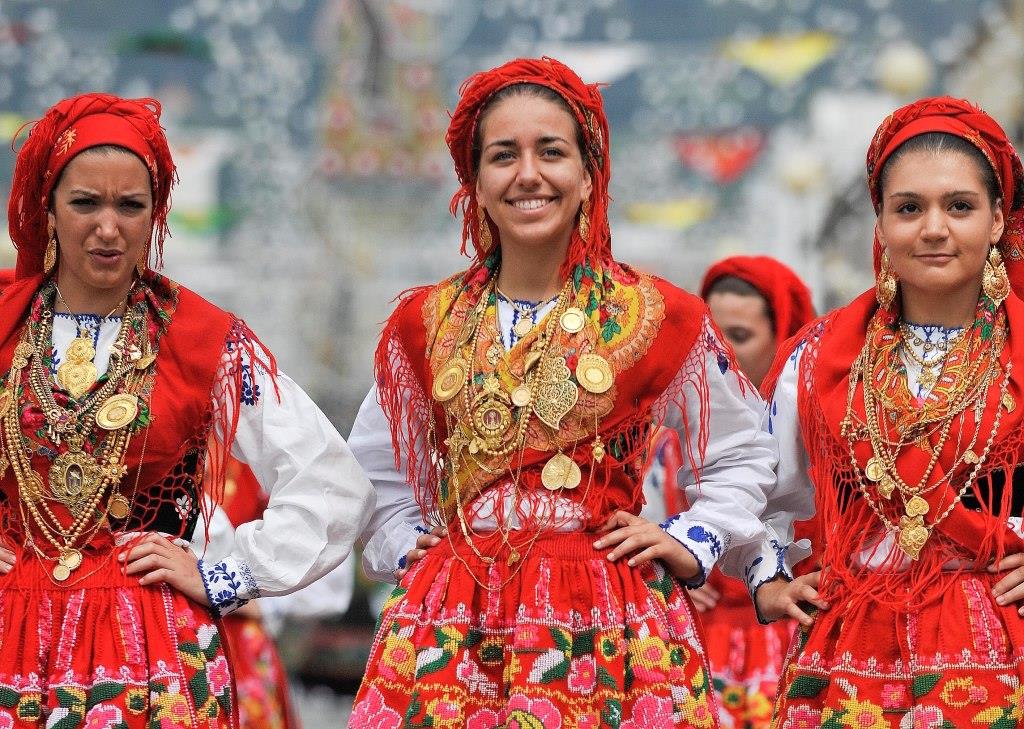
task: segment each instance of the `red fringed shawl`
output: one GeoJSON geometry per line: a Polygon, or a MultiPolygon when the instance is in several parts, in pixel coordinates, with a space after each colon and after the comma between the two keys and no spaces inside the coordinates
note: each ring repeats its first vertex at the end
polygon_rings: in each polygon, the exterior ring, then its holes
{"type": "MultiPolygon", "coordinates": [[[[147,401],[150,423],[134,436],[125,457],[126,472],[120,492],[130,497],[138,477],[139,490],[128,521],[114,526],[124,530],[157,530],[188,538],[201,511],[209,518],[209,503],[201,497],[204,487],[215,503],[222,501],[226,461],[238,422],[244,380],[249,362],[276,378],[276,361],[242,321],[160,275],[147,271],[143,286],[137,286],[131,302],[145,296],[149,304],[148,332],[153,351],[157,353],[154,384],[147,401]],[[140,475],[138,468],[145,449],[140,475]]],[[[36,276],[17,280],[0,293],[0,372],[6,372],[43,277],[36,276]]],[[[10,468],[0,482],[8,513],[3,521],[9,537],[18,542],[22,531],[17,514],[18,488],[10,468]]],[[[37,454],[33,456],[33,466],[46,483],[50,460],[37,454]]],[[[43,415],[31,407],[22,414],[23,429],[36,430],[32,423],[43,415]]]]}

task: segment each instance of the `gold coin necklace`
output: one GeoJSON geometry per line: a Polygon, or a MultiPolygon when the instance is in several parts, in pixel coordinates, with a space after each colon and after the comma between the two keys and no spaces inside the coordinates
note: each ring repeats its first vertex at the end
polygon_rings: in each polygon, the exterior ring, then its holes
{"type": "MultiPolygon", "coordinates": [[[[515,299],[504,293],[495,284],[494,289],[498,296],[512,307],[517,314],[515,322],[512,327],[512,331],[517,339],[522,339],[530,333],[536,324],[536,316],[540,309],[557,301],[558,297],[544,301],[532,302],[515,299]]],[[[495,311],[499,311],[497,305],[495,311]]]]}
{"type": "MultiPolygon", "coordinates": [[[[76,400],[90,390],[98,379],[98,371],[95,364],[96,352],[92,334],[68,305],[57,286],[55,284],[56,296],[75,320],[77,329],[77,336],[69,345],[65,355],[66,359],[57,369],[57,379],[59,384],[76,400]]],[[[127,299],[127,293],[125,299],[121,300],[107,315],[101,318],[97,324],[97,328],[123,305],[127,299]]]]}

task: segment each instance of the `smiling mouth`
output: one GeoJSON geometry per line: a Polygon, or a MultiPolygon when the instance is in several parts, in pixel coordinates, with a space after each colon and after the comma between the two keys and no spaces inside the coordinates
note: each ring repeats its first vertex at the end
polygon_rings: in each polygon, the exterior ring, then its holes
{"type": "Polygon", "coordinates": [[[554,201],[554,198],[530,198],[532,199],[511,200],[507,203],[519,210],[526,211],[532,211],[541,209],[554,201]]]}

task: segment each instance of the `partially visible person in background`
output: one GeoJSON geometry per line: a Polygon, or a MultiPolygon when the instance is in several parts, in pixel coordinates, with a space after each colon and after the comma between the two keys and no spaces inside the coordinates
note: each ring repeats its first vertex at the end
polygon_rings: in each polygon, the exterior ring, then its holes
{"type": "MultiPolygon", "coordinates": [[[[760,625],[744,583],[714,570],[705,585],[689,592],[703,622],[714,689],[720,698],[722,727],[768,728],[780,673],[795,624],[791,621],[780,621],[767,626],[760,625]]],[[[772,257],[734,256],[714,264],[706,273],[699,292],[709,306],[713,320],[733,349],[740,368],[758,388],[771,365],[778,346],[815,317],[809,289],[793,271],[772,257]]],[[[674,430],[660,429],[652,446],[652,460],[643,483],[647,502],[641,515],[658,521],[685,509],[685,497],[675,476],[683,464],[679,440],[674,430]]]]}
{"type": "MultiPolygon", "coordinates": [[[[354,579],[353,561],[350,556],[338,567],[319,580],[297,592],[250,603],[222,618],[222,629],[234,673],[237,696],[240,729],[299,729],[301,723],[289,696],[288,677],[277,650],[273,633],[286,618],[312,619],[345,614],[351,601],[354,579]]],[[[208,561],[216,561],[230,552],[235,526],[261,519],[269,500],[252,471],[246,464],[233,458],[227,464],[222,505],[212,517],[209,530],[197,529],[197,540],[193,544],[193,551],[208,561]],[[198,538],[204,534],[211,535],[207,544],[198,538]]]]}

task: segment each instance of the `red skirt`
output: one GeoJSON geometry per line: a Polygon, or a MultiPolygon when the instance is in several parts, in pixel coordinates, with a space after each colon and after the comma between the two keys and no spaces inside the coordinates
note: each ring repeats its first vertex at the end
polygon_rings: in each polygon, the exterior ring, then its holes
{"type": "Polygon", "coordinates": [[[42,562],[30,551],[21,551],[12,572],[0,578],[0,729],[35,727],[51,729],[232,729],[233,681],[218,629],[207,611],[167,585],[140,587],[136,576],[124,576],[109,552],[87,555],[71,578],[85,577],[74,584],[56,584],[49,578],[54,563],[42,562]]]}
{"type": "Polygon", "coordinates": [[[272,639],[259,618],[242,616],[235,613],[224,617],[222,621],[223,636],[228,646],[238,699],[239,729],[295,729],[298,725],[292,714],[289,701],[287,677],[272,639]]]}
{"type": "MultiPolygon", "coordinates": [[[[443,541],[410,570],[384,607],[365,676],[351,714],[349,727],[384,729],[415,727],[486,729],[515,726],[534,729],[718,727],[717,712],[699,626],[686,590],[657,563],[631,569],[624,561],[609,563],[605,551],[592,548],[597,535],[588,533],[555,533],[542,535],[517,570],[500,561],[488,567],[465,543],[443,541]],[[500,589],[489,591],[476,583],[475,576],[500,589]]],[[[476,544],[484,554],[495,552],[493,538],[476,544]]]]}
{"type": "Polygon", "coordinates": [[[947,583],[941,599],[910,615],[870,603],[854,608],[836,602],[829,610],[819,612],[810,631],[801,629],[788,657],[773,725],[787,729],[854,727],[858,729],[924,729],[981,727],[1004,729],[1024,725],[1024,619],[1017,614],[1017,605],[999,607],[991,597],[991,588],[1001,577],[978,571],[941,576],[947,583]]]}
{"type": "Polygon", "coordinates": [[[722,710],[722,726],[740,729],[767,729],[770,725],[780,677],[787,650],[795,630],[795,623],[788,620],[778,621],[766,626],[759,623],[748,592],[741,581],[727,577],[716,571],[710,583],[722,594],[718,604],[711,610],[700,615],[704,631],[715,692],[722,710]]]}

